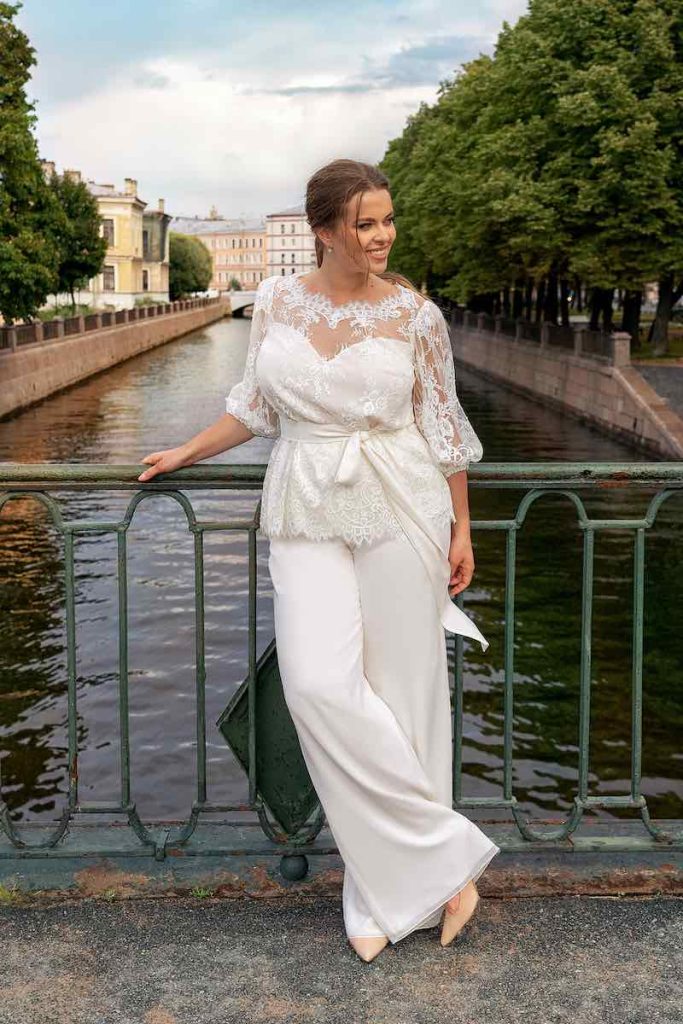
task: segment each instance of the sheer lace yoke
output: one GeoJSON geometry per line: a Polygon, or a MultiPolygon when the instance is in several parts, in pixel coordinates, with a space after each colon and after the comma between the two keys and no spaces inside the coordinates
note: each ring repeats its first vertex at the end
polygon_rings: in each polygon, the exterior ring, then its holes
{"type": "Polygon", "coordinates": [[[332,362],[351,346],[376,340],[394,339],[410,346],[411,340],[410,314],[416,309],[412,291],[401,284],[396,284],[392,291],[375,300],[353,300],[337,305],[326,295],[312,291],[301,281],[302,273],[289,275],[281,280],[281,286],[273,296],[273,315],[275,320],[285,324],[301,334],[314,354],[323,362],[332,362]]]}

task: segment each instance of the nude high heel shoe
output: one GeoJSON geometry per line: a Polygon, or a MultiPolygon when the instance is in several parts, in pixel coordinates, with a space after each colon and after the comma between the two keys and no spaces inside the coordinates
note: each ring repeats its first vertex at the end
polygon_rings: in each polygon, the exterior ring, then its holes
{"type": "Polygon", "coordinates": [[[480,903],[480,898],[474,882],[470,880],[464,888],[445,904],[441,938],[441,945],[446,946],[461,933],[463,929],[471,920],[480,903]]]}
{"type": "Polygon", "coordinates": [[[349,942],[360,958],[367,962],[369,962],[375,958],[388,943],[388,937],[384,936],[359,936],[355,937],[349,937],[349,942]]]}

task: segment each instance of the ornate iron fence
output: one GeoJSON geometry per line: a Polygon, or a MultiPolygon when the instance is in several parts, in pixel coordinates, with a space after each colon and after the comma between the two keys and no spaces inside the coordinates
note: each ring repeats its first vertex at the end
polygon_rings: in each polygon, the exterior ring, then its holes
{"type": "MultiPolygon", "coordinates": [[[[10,501],[30,497],[44,506],[64,540],[68,735],[68,794],[60,820],[42,843],[29,843],[12,821],[6,804],[0,800],[0,826],[6,837],[3,856],[36,856],[54,853],[72,823],[90,813],[122,815],[141,848],[152,848],[156,860],[182,848],[206,814],[253,810],[274,852],[286,857],[306,851],[324,824],[324,817],[300,757],[300,750],[279,689],[275,643],[257,660],[256,637],[257,536],[260,501],[250,519],[198,520],[188,493],[194,490],[260,490],[265,475],[264,465],[198,465],[140,484],[138,466],[23,464],[0,463],[0,513],[10,501]],[[128,689],[128,621],[127,534],[136,508],[151,495],[169,495],[183,510],[194,544],[194,588],[196,676],[196,793],[188,818],[169,827],[142,821],[132,800],[128,689]],[[116,537],[118,561],[118,673],[120,772],[120,798],[110,803],[82,801],[79,793],[77,733],[75,547],[78,538],[106,534],[116,537]],[[208,533],[228,530],[244,531],[248,550],[248,662],[246,679],[217,723],[248,775],[248,805],[218,805],[207,799],[204,608],[204,540],[208,533]],[[126,512],[116,521],[65,520],[55,491],[131,491],[126,512]]],[[[643,719],[643,627],[646,540],[664,503],[683,488],[683,463],[554,463],[480,464],[470,466],[469,477],[474,488],[521,489],[524,493],[513,514],[504,519],[472,521],[472,532],[499,531],[505,535],[504,669],[501,689],[504,762],[500,797],[462,798],[463,636],[455,637],[454,765],[454,807],[507,810],[524,840],[549,843],[569,837],[586,812],[599,808],[628,808],[639,815],[647,834],[659,843],[681,845],[683,834],[654,824],[640,786],[643,719]],[[559,827],[539,832],[526,820],[513,792],[513,721],[514,707],[516,555],[517,535],[533,505],[548,492],[564,494],[573,505],[583,534],[578,769],[576,792],[571,813],[559,827]],[[630,690],[632,742],[629,791],[619,795],[589,796],[592,614],[595,536],[606,530],[630,531],[633,536],[632,655],[630,690]],[[655,490],[644,515],[619,519],[591,519],[579,492],[586,489],[639,489],[655,490]]],[[[227,853],[234,848],[229,822],[213,843],[212,852],[227,853]]],[[[615,827],[611,849],[629,848],[630,841],[615,827]]],[[[109,848],[100,839],[96,852],[107,855],[109,848]]],[[[263,839],[253,852],[264,853],[263,839]]],[[[252,852],[243,844],[240,854],[252,852]]],[[[455,600],[462,607],[462,593],[455,600]]]]}

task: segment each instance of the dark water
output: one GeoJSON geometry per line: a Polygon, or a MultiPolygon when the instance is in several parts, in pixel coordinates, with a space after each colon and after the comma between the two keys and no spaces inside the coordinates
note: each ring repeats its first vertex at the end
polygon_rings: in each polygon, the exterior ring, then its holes
{"type": "MultiPolygon", "coordinates": [[[[137,509],[128,535],[130,728],[132,797],[143,820],[187,817],[196,792],[195,661],[193,539],[180,506],[170,498],[152,494],[137,509]]],[[[180,444],[223,414],[225,394],[242,373],[249,322],[226,320],[112,369],[0,424],[0,459],[15,462],[138,464],[146,453],[180,444]]],[[[3,795],[16,822],[56,820],[67,793],[66,645],[64,607],[64,544],[46,509],[31,498],[10,501],[0,515],[0,594],[3,626],[0,659],[0,762],[3,795]]],[[[514,696],[514,793],[530,817],[565,817],[571,808],[577,781],[582,539],[575,510],[567,497],[550,493],[531,506],[518,537],[514,696]]],[[[642,785],[654,818],[681,817],[683,646],[681,639],[683,495],[676,495],[665,504],[647,540],[642,785]]],[[[91,533],[76,539],[77,688],[80,802],[119,800],[117,581],[116,539],[91,533]]],[[[605,796],[629,793],[631,737],[632,532],[609,530],[596,538],[589,794],[605,796]]],[[[247,566],[245,532],[205,534],[206,676],[208,800],[218,804],[247,800],[247,783],[214,722],[247,672],[247,566]]],[[[484,655],[476,644],[465,643],[464,796],[501,795],[504,658],[505,533],[474,529],[476,572],[464,604],[492,643],[484,655]]],[[[459,395],[483,442],[486,461],[644,461],[640,453],[458,367],[459,395]]],[[[118,522],[133,494],[60,492],[55,503],[64,521],[118,522]]],[[[259,492],[188,492],[199,518],[213,520],[252,515],[259,492]]],[[[589,516],[611,518],[644,513],[651,493],[581,492],[589,516]]],[[[523,492],[496,492],[471,484],[470,502],[473,521],[513,517],[523,492]]],[[[259,538],[258,654],[274,636],[265,538],[259,538]]],[[[272,442],[257,438],[210,462],[266,462],[272,442]]]]}

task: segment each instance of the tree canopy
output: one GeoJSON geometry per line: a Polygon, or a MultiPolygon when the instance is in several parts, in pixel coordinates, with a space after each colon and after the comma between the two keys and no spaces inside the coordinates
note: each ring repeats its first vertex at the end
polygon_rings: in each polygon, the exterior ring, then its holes
{"type": "Polygon", "coordinates": [[[171,302],[193,292],[208,290],[212,275],[212,261],[211,254],[199,238],[171,231],[169,245],[169,284],[171,302]]]}
{"type": "Polygon", "coordinates": [[[30,77],[30,69],[35,63],[35,52],[24,33],[17,28],[13,20],[21,5],[0,2],[0,311],[7,320],[31,316],[53,289],[59,262],[59,251],[51,226],[59,214],[44,178],[33,133],[35,118],[33,106],[26,98],[25,87],[30,77]]]}
{"type": "Polygon", "coordinates": [[[596,291],[634,292],[656,278],[671,302],[683,286],[683,8],[679,0],[530,0],[528,11],[513,27],[504,22],[493,56],[479,56],[440,85],[438,101],[431,107],[423,105],[398,139],[391,141],[381,165],[390,178],[399,229],[395,257],[410,275],[438,286],[442,296],[488,309],[502,293],[534,285],[542,300],[545,319],[557,320],[558,292],[579,278],[596,291]]]}

